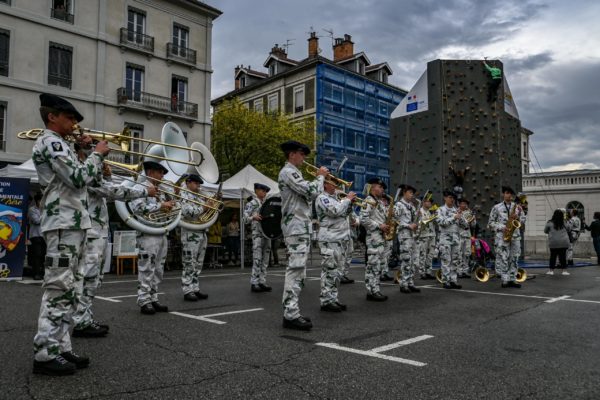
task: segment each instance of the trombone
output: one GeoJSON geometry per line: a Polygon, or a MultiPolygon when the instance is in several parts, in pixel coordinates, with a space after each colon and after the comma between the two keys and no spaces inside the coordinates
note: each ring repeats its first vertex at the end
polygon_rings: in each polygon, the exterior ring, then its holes
{"type": "MultiPolygon", "coordinates": [[[[220,213],[224,208],[224,202],[215,198],[201,193],[182,188],[176,184],[169,181],[156,179],[138,172],[140,165],[134,164],[125,164],[107,160],[103,160],[106,164],[133,174],[137,177],[143,176],[146,179],[158,185],[164,185],[173,189],[173,192],[157,188],[158,191],[172,197],[174,197],[180,200],[192,203],[202,207],[211,209],[220,213]],[[197,197],[202,198],[204,202],[197,201],[177,194],[176,192],[185,192],[197,197]]],[[[123,177],[123,180],[131,181],[131,182],[144,185],[144,183],[128,178],[123,177]]]]}
{"type": "MultiPolygon", "coordinates": [[[[75,123],[73,130],[79,132],[66,135],[65,140],[74,143],[80,135],[86,134],[91,137],[94,141],[106,141],[118,145],[120,149],[111,148],[111,151],[121,152],[121,153],[140,156],[144,156],[145,153],[130,150],[131,141],[135,140],[142,143],[163,145],[170,148],[171,152],[178,151],[194,152],[199,154],[198,162],[192,161],[186,161],[179,158],[156,155],[152,156],[158,159],[169,162],[175,162],[188,165],[198,166],[204,161],[204,157],[200,151],[191,147],[170,143],[162,137],[162,142],[148,139],[138,138],[132,137],[130,129],[126,127],[121,132],[117,133],[108,132],[81,127],[75,123]]],[[[36,128],[30,130],[17,133],[17,138],[25,140],[37,140],[44,130],[41,128],[36,128]]],[[[165,136],[173,133],[165,129],[166,125],[163,129],[162,135],[165,136]]],[[[187,160],[195,159],[188,154],[187,160]]]]}
{"type": "MultiPolygon", "coordinates": [[[[366,208],[369,204],[370,205],[374,207],[377,206],[377,202],[374,200],[364,199],[357,196],[353,200],[352,204],[362,208],[366,208]]],[[[347,197],[347,193],[346,193],[342,191],[339,191],[335,193],[338,200],[342,200],[347,197]]]]}
{"type": "MultiPolygon", "coordinates": [[[[352,181],[347,181],[335,176],[329,173],[325,177],[325,179],[334,185],[338,187],[351,187],[353,183],[352,181]]],[[[303,164],[307,167],[306,168],[307,173],[312,176],[317,176],[317,172],[319,168],[303,160],[303,164]]]]}

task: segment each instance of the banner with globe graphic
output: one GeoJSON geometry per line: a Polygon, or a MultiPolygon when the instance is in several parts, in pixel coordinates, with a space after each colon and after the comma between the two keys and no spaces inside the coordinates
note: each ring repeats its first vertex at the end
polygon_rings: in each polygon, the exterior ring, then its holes
{"type": "Polygon", "coordinates": [[[22,279],[26,247],[26,227],[30,179],[0,177],[0,280],[11,280],[22,279]]]}

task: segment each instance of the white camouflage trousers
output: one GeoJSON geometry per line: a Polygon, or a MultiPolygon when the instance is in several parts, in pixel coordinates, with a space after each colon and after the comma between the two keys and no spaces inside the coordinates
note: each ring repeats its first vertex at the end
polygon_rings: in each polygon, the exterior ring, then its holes
{"type": "Polygon", "coordinates": [[[141,307],[149,303],[158,301],[158,284],[162,281],[164,269],[164,264],[167,253],[167,235],[150,235],[144,234],[137,237],[138,255],[138,293],[137,304],[141,307]]]}
{"type": "Polygon", "coordinates": [[[190,293],[199,292],[199,279],[203,266],[207,245],[207,237],[205,231],[194,231],[181,228],[182,254],[182,262],[183,266],[182,275],[182,288],[184,295],[190,293]]]}
{"type": "Polygon", "coordinates": [[[459,237],[459,244],[458,248],[459,254],[459,259],[458,274],[464,274],[469,273],[469,264],[471,256],[471,241],[470,237],[459,237]]]}
{"type": "Polygon", "coordinates": [[[250,283],[253,285],[262,284],[266,284],[267,267],[269,262],[271,251],[271,240],[266,238],[258,232],[253,234],[252,238],[253,252],[253,262],[250,283]]]}
{"type": "Polygon", "coordinates": [[[347,241],[341,242],[319,242],[320,252],[322,258],[321,267],[320,296],[320,305],[325,305],[338,302],[338,290],[342,273],[346,260],[346,256],[345,251],[348,246],[347,241]]]}
{"type": "Polygon", "coordinates": [[[398,237],[399,245],[399,252],[398,259],[399,257],[401,275],[400,284],[403,287],[414,286],[414,276],[415,268],[414,270],[415,263],[414,265],[415,242],[413,237],[398,237]]]}
{"type": "Polygon", "coordinates": [[[345,252],[345,260],[343,268],[342,275],[347,277],[350,271],[350,267],[353,259],[354,249],[354,243],[353,239],[351,239],[347,241],[347,246],[345,252]]]}
{"type": "Polygon", "coordinates": [[[415,264],[418,272],[421,276],[428,274],[433,276],[433,270],[432,263],[436,248],[436,238],[433,236],[426,237],[419,237],[417,240],[417,247],[415,264]]]}
{"type": "Polygon", "coordinates": [[[521,252],[520,239],[514,239],[509,242],[505,242],[502,237],[496,237],[495,242],[495,254],[496,252],[495,266],[496,274],[500,276],[502,280],[502,283],[515,282],[518,267],[517,262],[521,252]]]}
{"type": "Polygon", "coordinates": [[[367,239],[366,246],[367,244],[367,256],[368,258],[365,270],[365,283],[368,294],[374,294],[380,292],[380,280],[385,263],[387,263],[386,254],[386,243],[381,234],[371,234],[367,239]]]}
{"type": "Polygon", "coordinates": [[[62,353],[72,351],[69,330],[73,314],[77,307],[78,298],[81,294],[83,277],[82,272],[84,267],[86,230],[55,230],[42,233],[47,244],[47,251],[45,261],[45,273],[43,286],[45,290],[42,298],[38,322],[38,331],[34,338],[34,359],[42,362],[52,360],[62,353]]]}
{"type": "Polygon", "coordinates": [[[106,248],[108,242],[106,238],[87,238],[85,260],[83,272],[83,287],[76,311],[73,315],[74,326],[78,329],[83,329],[88,326],[93,322],[93,318],[92,303],[97,291],[101,285],[103,277],[103,268],[105,260],[106,248]]]}
{"type": "Polygon", "coordinates": [[[310,249],[310,235],[294,235],[285,237],[285,243],[289,254],[288,265],[286,269],[285,279],[282,303],[283,305],[284,318],[291,320],[300,317],[299,301],[300,293],[304,285],[304,280],[306,276],[306,265],[310,249]]]}
{"type": "Polygon", "coordinates": [[[460,260],[459,258],[460,254],[459,249],[459,238],[457,233],[441,233],[440,236],[439,248],[442,273],[442,282],[444,283],[457,282],[457,272],[460,260]]]}

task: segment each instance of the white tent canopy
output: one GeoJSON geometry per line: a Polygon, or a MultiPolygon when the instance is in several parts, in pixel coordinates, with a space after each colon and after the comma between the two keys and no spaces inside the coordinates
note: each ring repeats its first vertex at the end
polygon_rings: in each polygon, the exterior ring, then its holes
{"type": "Polygon", "coordinates": [[[269,195],[275,194],[279,192],[278,183],[264,175],[252,166],[249,164],[237,173],[223,183],[223,191],[226,192],[236,191],[239,193],[237,197],[243,195],[243,190],[247,193],[254,193],[254,183],[261,183],[271,188],[269,195]]]}
{"type": "Polygon", "coordinates": [[[30,159],[19,165],[8,165],[4,168],[0,169],[0,176],[6,177],[23,178],[29,178],[32,183],[38,183],[38,177],[37,172],[34,166],[32,159],[30,159]]]}

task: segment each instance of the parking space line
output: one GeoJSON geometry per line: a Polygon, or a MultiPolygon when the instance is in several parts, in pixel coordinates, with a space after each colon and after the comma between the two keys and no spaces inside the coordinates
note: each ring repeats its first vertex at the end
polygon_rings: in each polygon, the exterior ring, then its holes
{"type": "MultiPolygon", "coordinates": [[[[197,278],[203,278],[220,277],[235,276],[244,275],[248,275],[251,273],[249,272],[245,273],[238,273],[216,274],[211,274],[201,275],[197,278]]],[[[138,282],[137,278],[136,280],[118,280],[104,281],[103,280],[102,285],[108,284],[129,283],[138,282]]],[[[181,276],[176,276],[178,277],[171,277],[163,278],[163,281],[168,280],[181,280],[181,276]]]]}
{"type": "Polygon", "coordinates": [[[426,366],[428,364],[412,360],[386,355],[371,351],[367,351],[341,346],[335,343],[316,343],[317,346],[319,346],[352,353],[386,360],[410,365],[420,367],[426,366]]]}
{"type": "Polygon", "coordinates": [[[545,303],[552,303],[569,298],[572,296],[564,295],[562,296],[561,296],[547,300],[546,299],[545,303]]]}
{"type": "Polygon", "coordinates": [[[97,299],[112,302],[119,303],[123,301],[119,300],[118,300],[106,297],[99,296],[95,296],[95,299],[97,299]]]}
{"type": "MultiPolygon", "coordinates": [[[[126,298],[136,297],[139,295],[135,294],[130,294],[132,295],[124,295],[105,297],[99,296],[95,296],[96,299],[98,299],[111,302],[121,302],[123,301],[117,299],[126,298]]],[[[160,292],[156,294],[158,295],[162,295],[165,293],[161,292],[160,292]]]]}
{"type": "Polygon", "coordinates": [[[370,350],[370,352],[379,353],[394,349],[395,348],[408,345],[414,343],[428,339],[432,338],[435,336],[427,335],[422,335],[417,337],[405,340],[387,345],[374,348],[370,350]]]}
{"type": "Polygon", "coordinates": [[[489,292],[472,290],[462,289],[446,289],[441,287],[429,286],[417,286],[421,288],[437,290],[443,290],[449,292],[453,292],[460,293],[460,292],[481,294],[502,296],[517,297],[529,298],[547,300],[554,299],[551,297],[530,295],[525,295],[509,293],[505,293],[489,292]]]}
{"type": "Polygon", "coordinates": [[[169,313],[172,314],[177,315],[182,317],[194,319],[202,321],[222,325],[228,322],[217,320],[210,317],[213,317],[227,315],[243,313],[258,311],[265,310],[262,308],[253,308],[255,309],[250,309],[233,311],[211,314],[198,316],[190,314],[173,311],[169,313]]]}

